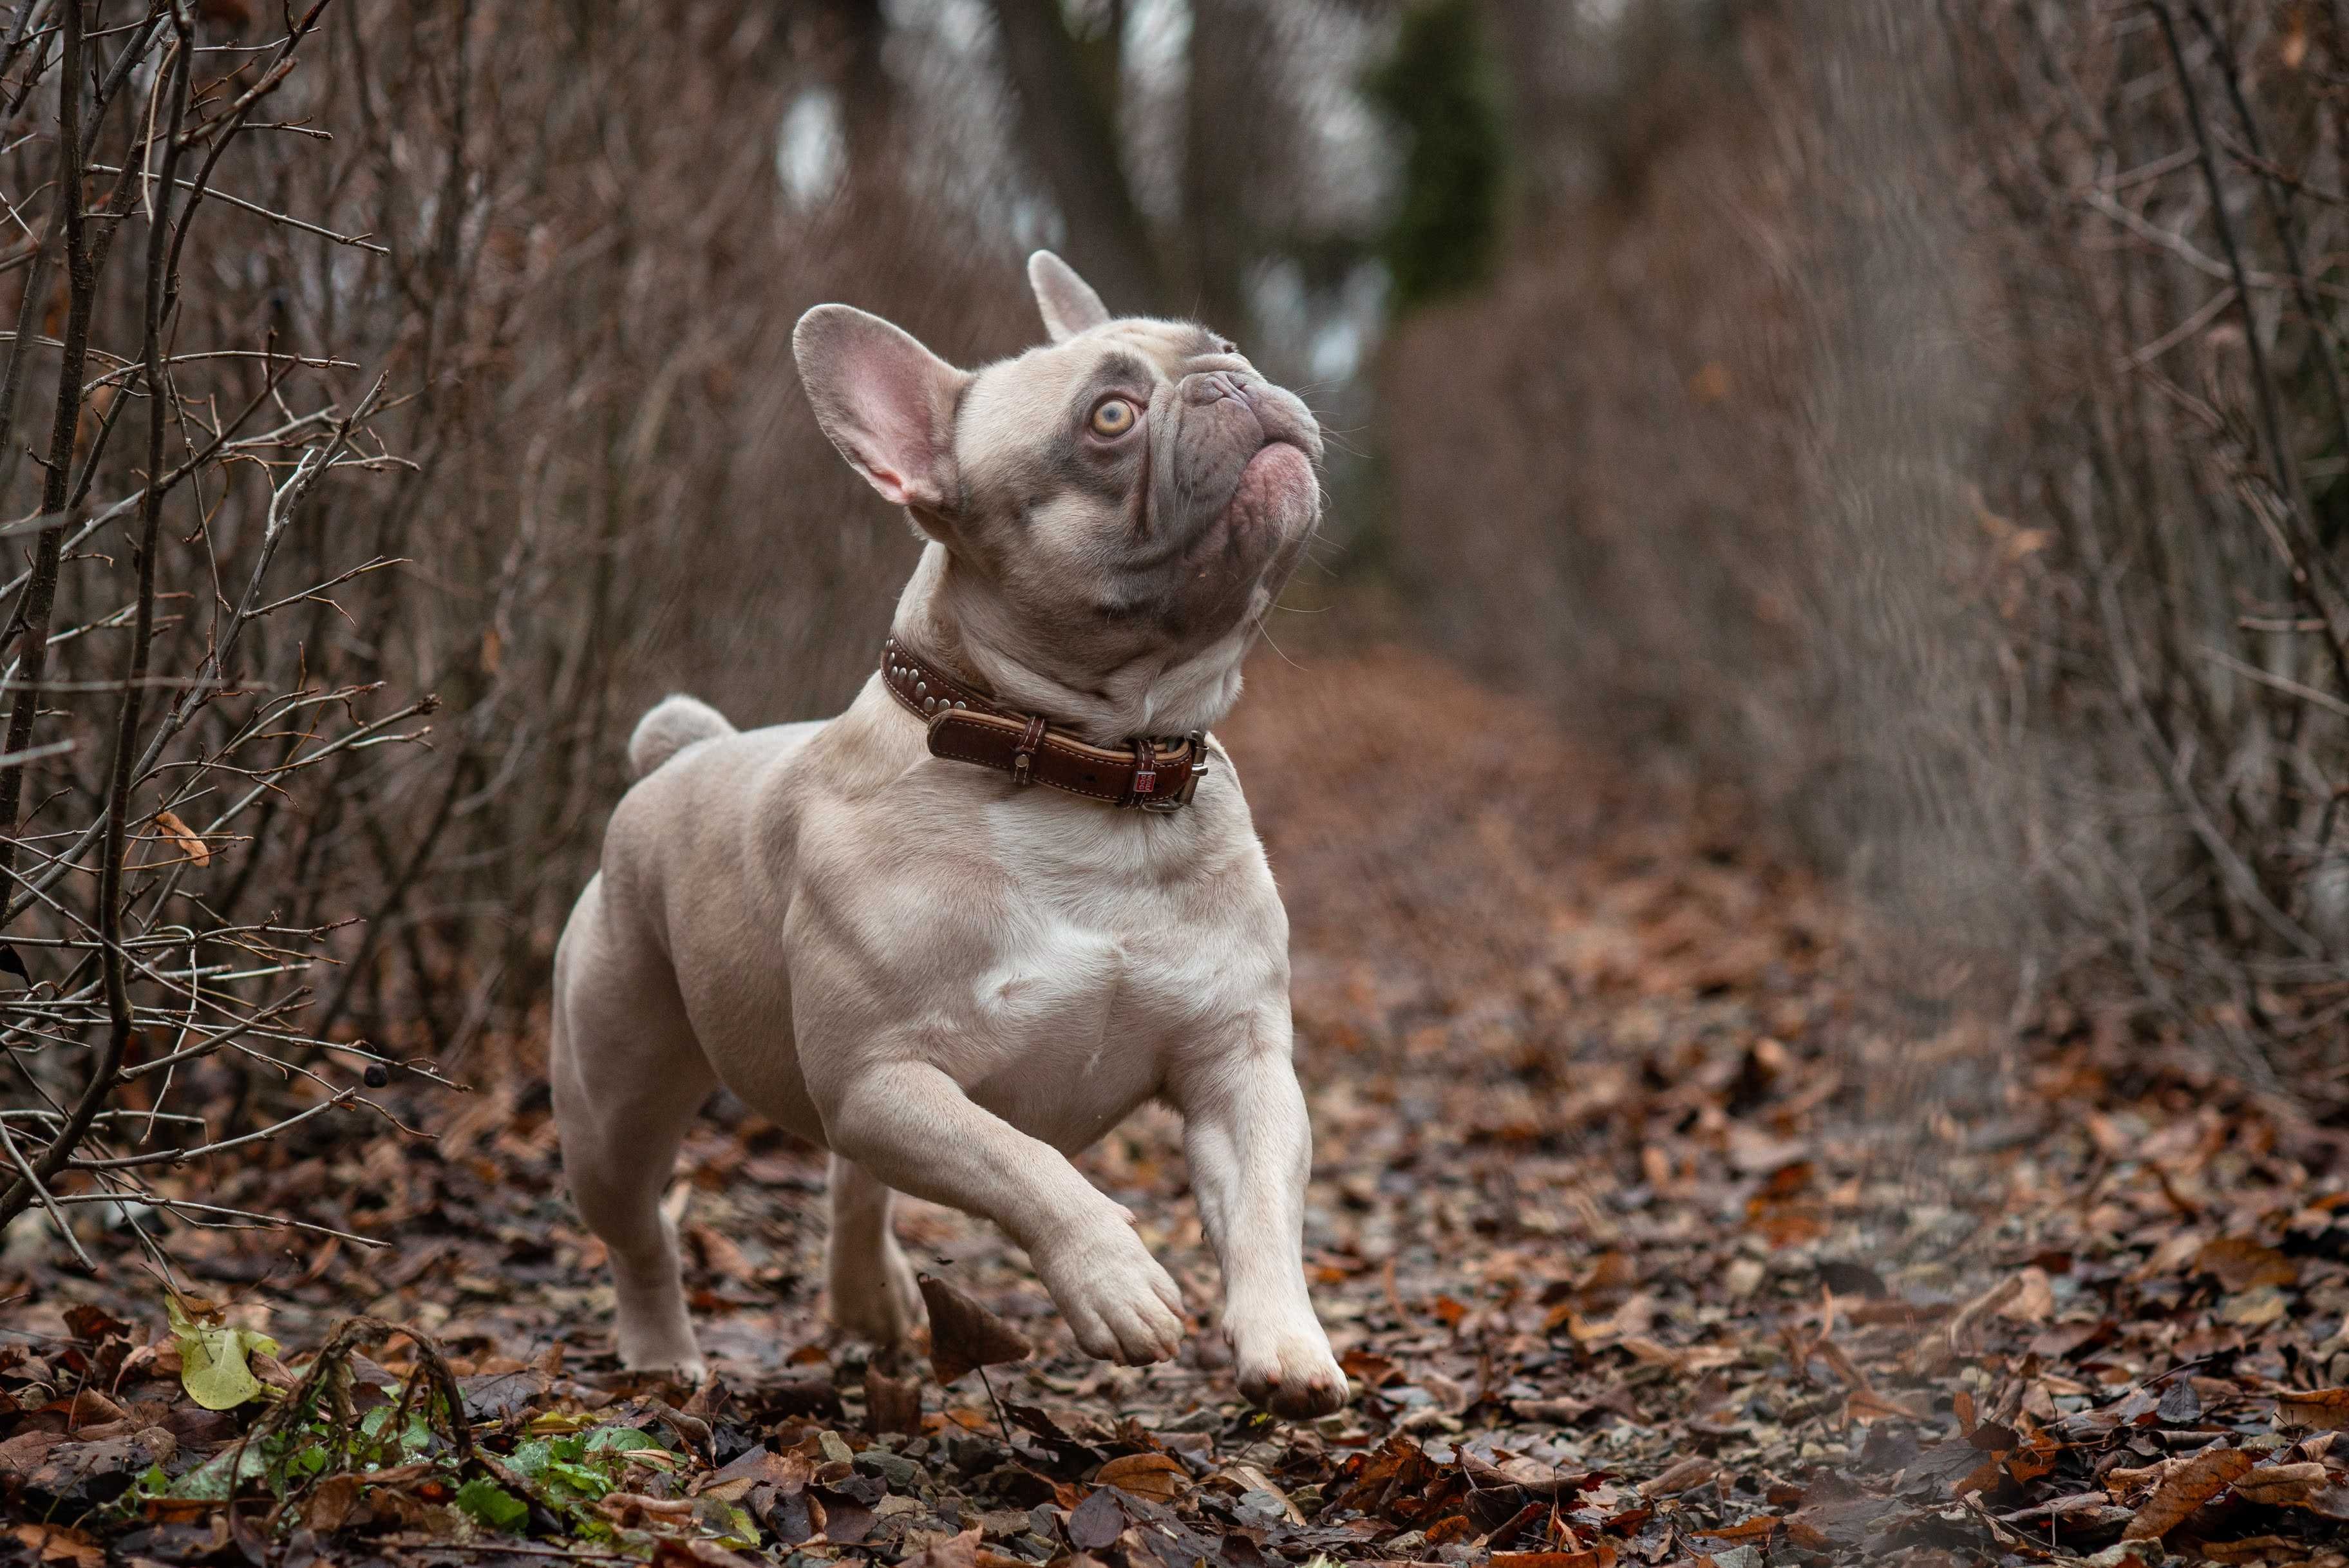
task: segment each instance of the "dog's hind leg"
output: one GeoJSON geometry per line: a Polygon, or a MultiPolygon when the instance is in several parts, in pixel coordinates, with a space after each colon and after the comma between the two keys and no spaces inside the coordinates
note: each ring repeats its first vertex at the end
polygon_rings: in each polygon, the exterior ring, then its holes
{"type": "Polygon", "coordinates": [[[615,938],[597,877],[582,896],[558,949],[550,1065],[554,1103],[568,1184],[583,1219],[605,1244],[615,1279],[616,1351],[630,1369],[673,1370],[698,1383],[706,1371],[682,1293],[675,1227],[660,1206],[685,1130],[716,1080],[692,1033],[667,961],[648,946],[615,938]]]}
{"type": "Polygon", "coordinates": [[[894,1191],[859,1165],[836,1154],[830,1160],[830,1229],[826,1254],[829,1317],[841,1328],[882,1346],[901,1344],[925,1315],[916,1276],[891,1229],[894,1191]]]}

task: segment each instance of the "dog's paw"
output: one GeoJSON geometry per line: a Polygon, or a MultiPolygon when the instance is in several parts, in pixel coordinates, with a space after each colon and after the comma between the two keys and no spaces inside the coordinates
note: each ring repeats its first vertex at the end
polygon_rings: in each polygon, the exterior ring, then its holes
{"type": "Polygon", "coordinates": [[[834,1255],[828,1269],[828,1316],[838,1328],[879,1346],[901,1345],[926,1316],[916,1273],[893,1237],[874,1255],[854,1260],[834,1255]]]}
{"type": "Polygon", "coordinates": [[[622,1366],[631,1372],[668,1374],[684,1384],[699,1385],[707,1376],[707,1364],[679,1301],[673,1311],[632,1309],[625,1299],[621,1303],[616,1334],[616,1348],[622,1366]]]}
{"type": "Polygon", "coordinates": [[[1180,1290],[1127,1224],[1120,1221],[1083,1232],[1030,1255],[1045,1285],[1085,1354],[1131,1366],[1169,1360],[1179,1351],[1185,1330],[1180,1290]]]}
{"type": "Polygon", "coordinates": [[[1343,1407],[1348,1398],[1348,1382],[1318,1324],[1289,1328],[1277,1324],[1233,1324],[1226,1330],[1233,1353],[1236,1376],[1244,1395],[1254,1404],[1285,1418],[1303,1420],[1329,1415],[1343,1407]]]}
{"type": "Polygon", "coordinates": [[[624,1344],[619,1353],[622,1366],[630,1372],[663,1376],[682,1386],[698,1386],[706,1381],[709,1374],[706,1361],[697,1349],[681,1354],[658,1351],[633,1354],[624,1344]]]}

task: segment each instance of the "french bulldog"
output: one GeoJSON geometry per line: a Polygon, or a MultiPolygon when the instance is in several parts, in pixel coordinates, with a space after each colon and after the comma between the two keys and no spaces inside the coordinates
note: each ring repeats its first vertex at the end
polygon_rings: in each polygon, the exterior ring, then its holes
{"type": "Polygon", "coordinates": [[[702,701],[673,695],[641,719],[627,751],[636,779],[611,816],[599,868],[573,909],[556,954],[550,1078],[569,1189],[615,1272],[617,1352],[626,1366],[703,1375],[663,1197],[686,1127],[715,1085],[830,1153],[829,1314],[843,1331],[894,1345],[923,1321],[916,1278],[890,1228],[893,1193],[906,1192],[991,1220],[1019,1245],[1086,1354],[1134,1365],[1174,1356],[1185,1332],[1185,1301],[1123,1210],[1069,1161],[1153,1097],[1177,1110],[1201,1219],[1224,1273],[1223,1328],[1240,1389],[1261,1407],[1298,1419],[1339,1409],[1348,1387],[1309,1302],[1300,1256],[1310,1127],[1293,1067],[1287,919],[1235,773],[1206,732],[1239,696],[1242,660],[1320,516],[1320,435],[1311,412],[1216,334],[1185,321],[1115,317],[1064,262],[1040,251],[1027,268],[1049,342],[975,372],[954,368],[893,324],[841,304],[814,307],[796,326],[794,355],[818,422],[842,455],[926,541],[873,678],[838,718],[740,732],[702,701]]]}

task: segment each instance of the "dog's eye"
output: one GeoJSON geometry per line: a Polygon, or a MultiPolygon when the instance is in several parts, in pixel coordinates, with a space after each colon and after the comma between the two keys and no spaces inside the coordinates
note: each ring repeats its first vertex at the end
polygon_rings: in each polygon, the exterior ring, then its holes
{"type": "Polygon", "coordinates": [[[1103,401],[1093,410],[1090,422],[1092,430],[1098,435],[1110,438],[1121,436],[1133,428],[1138,415],[1132,402],[1121,398],[1112,398],[1103,401]]]}

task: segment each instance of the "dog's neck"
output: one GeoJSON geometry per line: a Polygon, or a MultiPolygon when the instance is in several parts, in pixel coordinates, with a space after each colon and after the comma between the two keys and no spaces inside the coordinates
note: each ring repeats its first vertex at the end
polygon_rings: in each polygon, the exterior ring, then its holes
{"type": "Polygon", "coordinates": [[[1244,624],[1203,649],[1178,658],[1147,655],[1110,671],[1076,671],[1056,667],[1047,651],[1034,649],[988,597],[974,591],[942,545],[931,541],[900,598],[891,633],[914,652],[984,691],[1007,711],[1035,714],[1093,744],[1114,747],[1134,737],[1171,737],[1210,728],[1228,711],[1240,692],[1242,660],[1254,638],[1254,627],[1244,624]]]}

